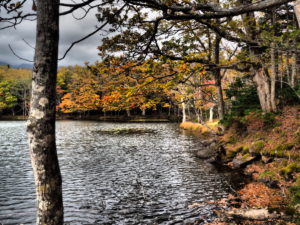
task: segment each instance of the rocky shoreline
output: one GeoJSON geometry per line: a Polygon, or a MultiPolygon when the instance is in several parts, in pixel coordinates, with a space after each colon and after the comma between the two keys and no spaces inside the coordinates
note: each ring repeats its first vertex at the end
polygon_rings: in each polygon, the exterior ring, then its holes
{"type": "Polygon", "coordinates": [[[249,188],[251,185],[264,186],[272,190],[280,190],[279,183],[277,180],[263,179],[255,179],[252,175],[257,172],[253,171],[249,171],[249,168],[257,163],[267,164],[271,162],[271,158],[267,158],[256,152],[254,152],[246,157],[242,157],[237,152],[234,156],[229,154],[219,137],[210,137],[212,138],[206,139],[201,142],[203,149],[195,151],[194,153],[196,157],[214,165],[218,170],[229,172],[230,174],[230,185],[232,189],[232,193],[226,198],[214,203],[218,206],[218,210],[213,211],[217,215],[217,219],[209,225],[241,224],[297,224],[290,222],[294,220],[294,213],[282,210],[271,209],[271,207],[256,208],[252,208],[248,206],[247,202],[241,194],[241,190],[249,188]]]}

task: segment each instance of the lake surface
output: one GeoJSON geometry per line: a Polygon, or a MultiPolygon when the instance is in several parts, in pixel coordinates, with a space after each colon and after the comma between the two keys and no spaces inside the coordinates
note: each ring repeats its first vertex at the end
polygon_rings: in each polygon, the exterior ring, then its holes
{"type": "MultiPolygon", "coordinates": [[[[206,204],[207,201],[225,197],[228,190],[225,176],[217,171],[209,164],[195,158],[191,151],[202,148],[200,143],[195,137],[182,134],[178,129],[176,124],[104,123],[89,121],[58,121],[57,126],[57,138],[58,152],[63,180],[63,189],[66,224],[176,224],[188,224],[200,220],[206,222],[213,219],[213,205],[206,204]],[[133,134],[116,132],[111,135],[110,130],[132,128],[146,129],[150,132],[133,134]],[[192,208],[187,206],[199,202],[199,206],[192,208]]],[[[34,184],[27,144],[25,122],[21,121],[0,121],[0,224],[35,224],[35,193],[34,184]]]]}

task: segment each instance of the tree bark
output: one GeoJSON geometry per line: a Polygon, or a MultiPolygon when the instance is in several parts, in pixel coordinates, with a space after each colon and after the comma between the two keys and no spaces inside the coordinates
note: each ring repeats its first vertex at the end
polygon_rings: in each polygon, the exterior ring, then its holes
{"type": "MultiPolygon", "coordinates": [[[[295,88],[296,84],[297,77],[299,70],[298,72],[298,68],[300,64],[300,57],[298,52],[293,52],[292,55],[293,62],[292,63],[292,72],[291,77],[290,84],[292,88],[295,88]]],[[[295,29],[299,29],[299,25],[297,23],[296,19],[294,19],[294,27],[295,29]]],[[[299,41],[299,38],[295,38],[293,41],[293,45],[296,46],[299,41]]],[[[300,13],[300,0],[298,1],[299,15],[300,13]]],[[[300,14],[299,17],[300,19],[300,14]]]]}
{"type": "MultiPolygon", "coordinates": [[[[278,52],[276,46],[276,45],[273,41],[271,44],[271,48],[270,52],[271,56],[271,77],[270,75],[271,83],[271,103],[272,111],[276,112],[277,111],[276,100],[276,83],[278,72],[278,52]]],[[[274,10],[272,13],[272,24],[274,31],[275,35],[276,33],[276,16],[274,10]]]]}
{"type": "MultiPolygon", "coordinates": [[[[256,64],[252,66],[253,80],[256,84],[257,88],[257,92],[262,110],[265,112],[269,112],[276,111],[275,96],[275,76],[272,82],[271,78],[267,70],[263,65],[263,61],[261,55],[266,51],[256,46],[249,46],[250,52],[250,57],[253,61],[256,64]]],[[[257,24],[254,12],[250,12],[242,15],[244,26],[247,36],[252,40],[257,40],[257,35],[256,28],[257,24]]],[[[250,0],[239,0],[240,4],[249,3],[251,4],[253,2],[250,0]]]]}
{"type": "Polygon", "coordinates": [[[259,99],[261,107],[261,109],[265,112],[272,112],[273,110],[271,100],[271,86],[269,77],[267,69],[265,68],[260,67],[255,70],[255,74],[253,80],[256,83],[257,87],[257,92],[259,99]]]}
{"type": "Polygon", "coordinates": [[[294,4],[294,10],[298,23],[299,27],[300,25],[300,0],[296,0],[294,4]]]}
{"type": "Polygon", "coordinates": [[[130,109],[126,109],[127,116],[130,117],[131,116],[130,109]]]}
{"type": "Polygon", "coordinates": [[[36,188],[37,200],[37,225],[63,225],[63,219],[62,182],[56,149],[55,132],[55,112],[57,61],[58,55],[59,29],[59,0],[36,0],[37,10],[37,23],[36,40],[32,86],[32,95],[27,130],[29,141],[29,146],[36,188]]]}
{"type": "Polygon", "coordinates": [[[209,122],[213,122],[213,111],[214,107],[212,107],[214,106],[210,107],[209,112],[209,122]]]}
{"type": "Polygon", "coordinates": [[[142,116],[146,116],[146,108],[142,108],[142,116]]]}
{"type": "MultiPolygon", "coordinates": [[[[223,96],[222,83],[222,79],[220,71],[220,69],[218,68],[214,70],[214,75],[217,89],[218,103],[218,110],[219,118],[220,120],[224,119],[225,110],[225,106],[223,96]]],[[[217,66],[219,64],[220,56],[220,47],[221,37],[218,35],[216,35],[216,38],[214,48],[214,62],[217,66]]]]}
{"type": "Polygon", "coordinates": [[[182,123],[186,122],[186,105],[183,98],[181,100],[182,104],[181,102],[182,106],[182,123]]]}

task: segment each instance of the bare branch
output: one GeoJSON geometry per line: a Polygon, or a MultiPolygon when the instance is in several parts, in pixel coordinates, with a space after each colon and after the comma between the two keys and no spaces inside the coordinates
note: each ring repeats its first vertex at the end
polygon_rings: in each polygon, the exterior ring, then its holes
{"type": "Polygon", "coordinates": [[[33,63],[35,61],[27,59],[22,57],[15,53],[15,52],[12,48],[10,44],[8,45],[13,54],[18,58],[24,61],[25,61],[33,63]]]}

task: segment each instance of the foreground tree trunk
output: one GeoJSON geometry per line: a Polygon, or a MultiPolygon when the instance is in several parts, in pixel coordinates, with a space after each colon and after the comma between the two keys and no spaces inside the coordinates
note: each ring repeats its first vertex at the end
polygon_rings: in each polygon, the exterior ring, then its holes
{"type": "Polygon", "coordinates": [[[29,115],[27,131],[29,140],[29,146],[32,164],[35,180],[37,199],[37,225],[63,225],[63,219],[62,182],[57,155],[55,137],[55,113],[56,83],[59,32],[59,0],[36,0],[37,10],[37,29],[35,53],[33,74],[31,106],[29,115]]]}

